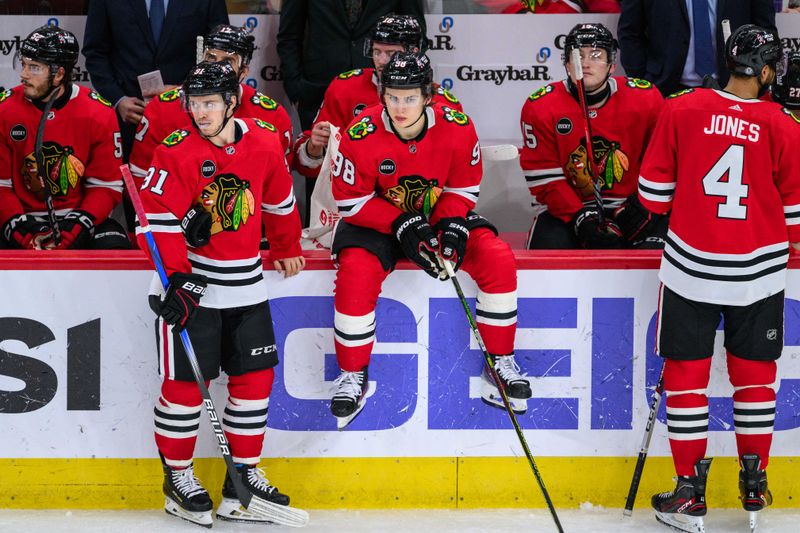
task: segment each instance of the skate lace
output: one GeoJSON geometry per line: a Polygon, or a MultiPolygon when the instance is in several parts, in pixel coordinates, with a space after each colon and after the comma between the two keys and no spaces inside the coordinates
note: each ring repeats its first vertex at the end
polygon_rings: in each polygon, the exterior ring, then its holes
{"type": "Polygon", "coordinates": [[[515,357],[512,353],[512,355],[496,357],[494,361],[495,370],[498,374],[505,382],[510,383],[518,381],[523,381],[524,377],[520,373],[520,368],[515,361],[515,357]]]}
{"type": "Polygon", "coordinates": [[[194,474],[192,465],[184,469],[172,471],[172,480],[175,488],[188,498],[206,492],[194,474]]]}
{"type": "Polygon", "coordinates": [[[248,472],[248,480],[251,486],[264,492],[271,493],[278,489],[270,484],[269,481],[265,476],[264,471],[260,468],[251,468],[248,472]]]}
{"type": "Polygon", "coordinates": [[[361,395],[363,374],[362,372],[352,372],[344,371],[334,380],[334,385],[336,388],[335,398],[338,397],[357,398],[361,395]]]}

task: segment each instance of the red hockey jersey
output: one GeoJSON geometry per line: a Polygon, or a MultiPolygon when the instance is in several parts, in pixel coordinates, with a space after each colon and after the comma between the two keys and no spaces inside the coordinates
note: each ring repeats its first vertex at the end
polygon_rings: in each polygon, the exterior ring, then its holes
{"type": "Polygon", "coordinates": [[[65,215],[73,209],[80,209],[92,214],[95,225],[104,221],[115,205],[121,201],[122,183],[119,168],[122,151],[116,116],[110,104],[96,93],[78,85],[71,85],[68,90],[54,105],[45,124],[43,155],[45,185],[39,176],[34,150],[36,134],[42,111],[24,96],[21,86],[0,93],[0,226],[16,215],[25,213],[43,216],[46,212],[44,185],[49,187],[57,215],[65,215]]]}
{"type": "Polygon", "coordinates": [[[483,5],[493,13],[520,13],[553,14],[598,13],[620,13],[619,0],[528,0],[524,2],[520,0],[476,0],[479,4],[483,5]]]}
{"type": "MultiPolygon", "coordinates": [[[[272,260],[300,256],[300,219],[295,203],[291,178],[285,160],[280,138],[266,123],[257,119],[234,119],[242,134],[239,141],[221,148],[202,138],[193,127],[177,130],[165,138],[155,152],[152,163],[142,186],[141,198],[167,273],[191,272],[208,276],[208,289],[200,304],[205,307],[226,308],[255,304],[267,300],[267,288],[262,273],[262,261],[259,250],[261,238],[262,211],[272,260]],[[190,208],[199,203],[213,216],[210,243],[200,248],[187,248],[180,224],[182,218],[190,208]]],[[[150,293],[160,293],[160,283],[155,277],[150,293]]],[[[146,250],[146,245],[140,235],[140,245],[146,250]]]]}
{"type": "Polygon", "coordinates": [[[342,218],[353,224],[374,229],[383,233],[391,233],[392,222],[403,212],[414,212],[429,215],[432,224],[445,217],[464,217],[477,201],[482,173],[480,147],[473,123],[468,116],[448,106],[434,105],[426,107],[426,127],[418,138],[408,141],[401,140],[393,131],[387,114],[380,104],[368,109],[343,132],[338,154],[332,163],[333,195],[342,218]]]}
{"type": "Polygon", "coordinates": [[[771,103],[739,98],[726,92],[707,89],[689,89],[670,97],[656,128],[642,167],[639,182],[639,195],[646,208],[658,213],[672,211],[660,272],[662,282],[678,294],[696,301],[730,305],[746,305],[779,292],[785,288],[785,270],[788,257],[787,230],[789,241],[800,242],[800,122],[787,111],[771,103]]]}
{"type": "MultiPolygon", "coordinates": [[[[182,106],[182,92],[180,87],[165,92],[149,102],[136,132],[130,159],[131,170],[139,183],[149,168],[154,151],[164,138],[177,129],[189,129],[191,122],[189,116],[182,106]]],[[[234,115],[239,118],[254,118],[262,120],[274,126],[280,134],[285,152],[288,156],[292,137],[292,126],[290,117],[283,107],[274,100],[262,94],[246,84],[242,84],[241,104],[234,115]]]]}
{"type": "MultiPolygon", "coordinates": [[[[550,214],[568,223],[585,204],[593,202],[593,189],[586,146],[583,114],[579,104],[568,91],[565,80],[541,87],[526,100],[521,113],[521,128],[524,142],[520,157],[520,164],[533,198],[533,205],[536,211],[548,210],[550,214]]],[[[633,78],[613,77],[609,79],[611,94],[605,104],[590,111],[593,149],[604,205],[609,208],[617,207],[630,195],[636,193],[640,163],[663,104],[662,94],[649,82],[633,78]]]]}
{"type": "MultiPolygon", "coordinates": [[[[377,82],[377,76],[374,68],[352,70],[338,75],[331,83],[326,91],[322,105],[313,123],[325,121],[341,129],[347,126],[354,118],[362,113],[367,107],[371,107],[380,103],[377,82]]],[[[319,169],[322,160],[311,160],[305,151],[304,145],[311,135],[311,130],[306,130],[298,138],[294,145],[293,168],[306,177],[316,177],[319,173],[319,169]]],[[[459,111],[463,111],[460,103],[454,95],[440,86],[435,86],[433,102],[442,104],[459,111]]]]}

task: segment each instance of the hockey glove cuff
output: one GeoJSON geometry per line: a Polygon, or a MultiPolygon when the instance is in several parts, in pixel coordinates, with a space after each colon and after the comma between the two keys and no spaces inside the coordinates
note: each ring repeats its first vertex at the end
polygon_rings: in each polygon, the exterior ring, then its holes
{"type": "Polygon", "coordinates": [[[61,240],[56,249],[83,249],[88,248],[94,235],[94,216],[85,211],[79,210],[74,210],[66,214],[67,215],[58,222],[61,234],[61,240]]]}
{"type": "Polygon", "coordinates": [[[403,213],[392,223],[392,230],[399,242],[404,255],[433,277],[438,278],[441,270],[437,260],[437,255],[440,247],[439,242],[432,228],[425,217],[419,214],[409,213],[403,213]]]}
{"type": "Polygon", "coordinates": [[[588,249],[613,249],[622,247],[622,232],[616,224],[607,220],[601,224],[599,210],[594,206],[586,206],[577,212],[573,220],[572,224],[574,232],[581,246],[588,249]]]}
{"type": "Polygon", "coordinates": [[[40,220],[31,215],[19,214],[10,218],[4,225],[2,229],[2,233],[3,237],[10,247],[18,247],[24,249],[30,249],[34,248],[35,237],[41,237],[53,232],[47,222],[40,220]]]}
{"type": "Polygon", "coordinates": [[[192,247],[198,248],[208,244],[211,236],[212,218],[210,213],[200,204],[197,204],[188,210],[182,219],[181,224],[187,244],[192,247]]]}
{"type": "Polygon", "coordinates": [[[627,198],[623,204],[614,211],[613,215],[614,221],[621,231],[624,239],[629,242],[634,242],[653,220],[653,214],[643,206],[639,200],[638,194],[632,194],[627,198]]]}
{"type": "Polygon", "coordinates": [[[177,331],[183,330],[198,308],[200,301],[206,290],[207,284],[207,278],[202,275],[176,272],[169,276],[169,285],[165,296],[158,310],[158,314],[177,331]]]}
{"type": "Polygon", "coordinates": [[[454,217],[450,218],[443,218],[436,224],[435,228],[440,244],[440,252],[442,259],[452,262],[454,271],[458,271],[464,259],[469,235],[469,231],[467,227],[466,219],[459,217],[454,217]]]}

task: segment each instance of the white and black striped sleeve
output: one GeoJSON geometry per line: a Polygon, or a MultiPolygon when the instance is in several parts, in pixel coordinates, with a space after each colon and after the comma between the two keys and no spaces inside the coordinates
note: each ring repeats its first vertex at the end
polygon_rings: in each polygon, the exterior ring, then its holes
{"type": "MultiPolygon", "coordinates": [[[[147,220],[149,224],[151,231],[155,233],[181,233],[182,229],[179,220],[171,213],[146,213],[147,220]]],[[[144,233],[137,217],[136,224],[136,234],[144,233]]]]}
{"type": "Polygon", "coordinates": [[[638,182],[638,186],[639,194],[643,199],[661,204],[667,204],[672,202],[676,186],[676,182],[658,182],[652,181],[640,176],[638,182]]]}
{"type": "Polygon", "coordinates": [[[528,187],[532,188],[548,184],[557,181],[566,179],[562,167],[556,167],[554,168],[532,170],[525,170],[523,171],[528,187]]]}
{"type": "Polygon", "coordinates": [[[293,211],[296,203],[293,189],[291,189],[288,196],[284,200],[277,204],[262,203],[262,210],[267,213],[275,215],[282,215],[280,216],[290,215],[293,211]]]}
{"type": "Polygon", "coordinates": [[[370,200],[376,196],[374,192],[365,196],[354,198],[349,198],[341,200],[336,200],[337,207],[341,216],[346,218],[357,214],[366,204],[370,200]]]}

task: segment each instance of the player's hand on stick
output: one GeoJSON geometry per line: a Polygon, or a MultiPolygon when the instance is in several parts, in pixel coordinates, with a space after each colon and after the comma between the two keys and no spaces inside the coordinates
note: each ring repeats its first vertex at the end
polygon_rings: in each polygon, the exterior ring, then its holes
{"type": "Polygon", "coordinates": [[[75,210],[70,212],[62,219],[58,223],[60,229],[61,239],[59,243],[53,247],[58,249],[83,248],[87,248],[94,234],[94,229],[93,216],[84,211],[79,210],[75,210]]]}
{"type": "Polygon", "coordinates": [[[405,256],[416,264],[432,277],[439,278],[441,270],[437,257],[440,247],[439,241],[424,215],[409,213],[403,213],[393,222],[392,227],[393,232],[398,241],[405,256]]]}
{"type": "Polygon", "coordinates": [[[627,198],[623,204],[614,211],[613,216],[614,222],[618,227],[622,233],[623,238],[629,242],[635,241],[640,234],[645,231],[653,219],[653,214],[642,205],[638,198],[638,194],[634,193],[627,198]]]}
{"type": "Polygon", "coordinates": [[[306,150],[311,157],[318,158],[322,156],[324,150],[327,146],[330,135],[330,123],[326,121],[321,121],[313,125],[310,137],[306,144],[306,150]]]}
{"type": "Polygon", "coordinates": [[[51,237],[52,229],[46,222],[37,219],[30,215],[19,214],[11,217],[2,229],[5,240],[11,245],[24,249],[44,249],[40,244],[51,237]]]}
{"type": "Polygon", "coordinates": [[[207,278],[202,275],[176,272],[169,276],[169,285],[165,296],[158,310],[158,314],[177,331],[183,330],[198,308],[200,301],[206,290],[207,284],[207,278]]]}
{"type": "Polygon", "coordinates": [[[466,219],[460,217],[442,218],[434,227],[440,243],[440,253],[441,257],[444,261],[448,261],[452,264],[454,272],[458,271],[464,259],[469,233],[466,223],[466,219]]]}
{"type": "Polygon", "coordinates": [[[186,242],[190,246],[196,248],[204,246],[208,244],[211,236],[212,218],[210,213],[200,204],[197,204],[189,209],[182,219],[181,224],[186,242]]]}
{"type": "Polygon", "coordinates": [[[622,233],[620,229],[614,222],[608,221],[602,224],[599,210],[594,206],[586,206],[577,212],[572,223],[574,232],[581,246],[588,249],[613,249],[622,247],[622,233]]]}
{"type": "Polygon", "coordinates": [[[145,108],[145,104],[143,100],[135,97],[124,96],[119,101],[117,105],[117,110],[123,121],[129,124],[138,125],[142,118],[145,108]]]}
{"type": "Polygon", "coordinates": [[[275,260],[273,264],[276,271],[284,274],[284,278],[292,277],[304,269],[306,264],[304,256],[299,256],[290,258],[275,260]]]}

